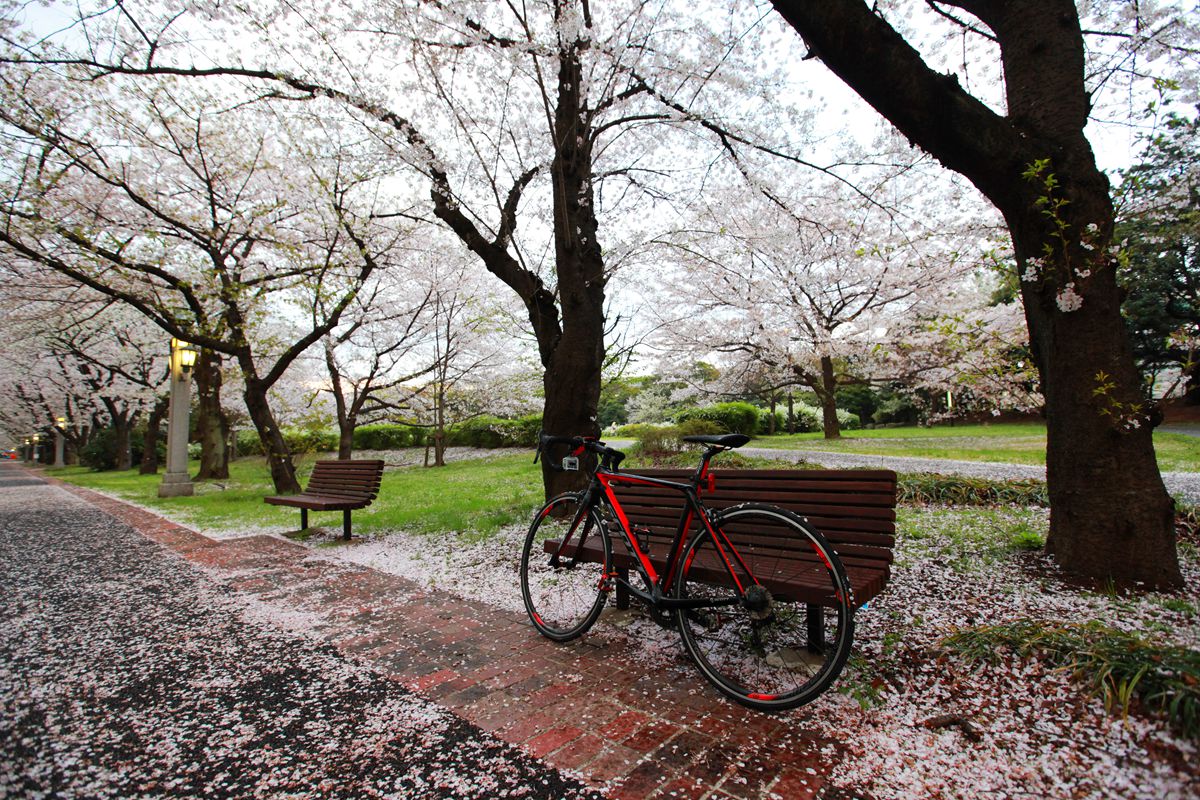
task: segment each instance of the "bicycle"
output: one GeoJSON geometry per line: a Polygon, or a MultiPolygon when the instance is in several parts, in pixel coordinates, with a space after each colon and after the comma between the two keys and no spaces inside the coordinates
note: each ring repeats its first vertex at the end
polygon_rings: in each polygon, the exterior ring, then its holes
{"type": "Polygon", "coordinates": [[[592,437],[559,437],[542,433],[534,463],[550,447],[567,444],[572,450],[554,469],[578,470],[587,453],[596,457],[585,489],[554,496],[537,512],[525,540],[521,556],[520,581],[525,607],[536,630],[551,640],[564,643],[584,635],[598,619],[609,596],[618,585],[650,608],[652,615],[677,627],[686,651],[704,676],[722,693],[745,706],[768,711],[791,709],[812,701],[834,682],[846,662],[853,636],[855,606],[843,564],[821,534],[799,515],[764,503],[745,503],[715,511],[703,505],[702,492],[714,484],[709,461],[719,453],[744,445],[750,438],[741,434],[684,436],[684,441],[706,446],[699,465],[687,483],[618,470],[625,454],[592,437]],[[632,525],[614,489],[624,484],[681,493],[685,501],[664,559],[649,553],[648,527],[632,525]],[[621,575],[631,567],[642,580],[639,588],[621,575]]]}

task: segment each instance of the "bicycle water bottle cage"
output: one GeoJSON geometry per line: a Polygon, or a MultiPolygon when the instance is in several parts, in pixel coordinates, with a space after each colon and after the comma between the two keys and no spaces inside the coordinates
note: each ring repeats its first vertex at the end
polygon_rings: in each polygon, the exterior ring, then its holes
{"type": "Polygon", "coordinates": [[[640,526],[633,526],[633,531],[637,539],[638,546],[644,553],[649,554],[649,536],[651,532],[648,527],[640,526]]]}

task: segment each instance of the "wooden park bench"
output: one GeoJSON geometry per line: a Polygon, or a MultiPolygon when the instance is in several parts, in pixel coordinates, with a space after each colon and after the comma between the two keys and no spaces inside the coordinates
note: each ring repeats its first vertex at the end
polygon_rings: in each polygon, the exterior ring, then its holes
{"type": "Polygon", "coordinates": [[[351,539],[351,511],[369,506],[379,492],[385,461],[376,459],[357,460],[321,460],[316,462],[305,491],[301,494],[265,497],[264,501],[268,504],[297,507],[301,509],[301,530],[308,528],[307,512],[311,510],[322,511],[343,511],[343,540],[351,539]]]}
{"type": "MultiPolygon", "coordinates": [[[[889,578],[895,541],[896,473],[889,470],[778,470],[714,469],[715,489],[703,493],[704,504],[716,510],[746,502],[762,502],[779,506],[803,516],[824,535],[845,565],[857,607],[861,607],[883,590],[889,578]]],[[[665,569],[666,555],[675,532],[684,498],[679,493],[652,487],[624,485],[615,487],[620,502],[640,536],[649,540],[651,559],[657,569],[665,569]]],[[[615,568],[627,582],[632,560],[621,535],[612,536],[615,568]]],[[[638,469],[637,474],[685,482],[694,471],[685,469],[638,469]]],[[[617,607],[628,608],[628,593],[618,586],[617,607]]]]}

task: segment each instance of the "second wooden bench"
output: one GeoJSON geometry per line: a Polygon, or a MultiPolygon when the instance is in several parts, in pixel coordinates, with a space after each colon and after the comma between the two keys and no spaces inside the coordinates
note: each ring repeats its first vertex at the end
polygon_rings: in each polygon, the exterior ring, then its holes
{"type": "Polygon", "coordinates": [[[343,539],[351,539],[351,510],[367,507],[379,493],[385,461],[376,459],[345,460],[321,460],[316,462],[307,486],[302,494],[265,497],[264,501],[269,504],[301,508],[301,530],[308,528],[307,510],[328,511],[343,510],[343,539]]]}

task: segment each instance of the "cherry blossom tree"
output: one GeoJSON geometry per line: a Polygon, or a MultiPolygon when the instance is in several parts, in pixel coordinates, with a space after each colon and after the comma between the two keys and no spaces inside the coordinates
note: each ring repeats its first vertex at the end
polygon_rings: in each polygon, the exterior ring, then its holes
{"type": "Polygon", "coordinates": [[[137,314],[121,304],[61,289],[38,299],[27,298],[20,312],[10,315],[9,328],[15,346],[6,347],[0,392],[5,398],[5,421],[10,429],[36,430],[48,436],[58,427],[77,453],[100,427],[113,430],[117,470],[131,468],[131,435],[135,426],[155,405],[167,377],[167,352],[162,342],[137,314]]]}
{"type": "Polygon", "coordinates": [[[358,205],[374,201],[369,179],[344,168],[345,152],[305,147],[314,142],[280,129],[279,118],[252,107],[215,109],[213,98],[189,94],[165,81],[82,86],[36,67],[6,73],[4,87],[9,100],[0,117],[10,134],[6,143],[20,168],[10,173],[0,244],[29,269],[49,269],[135,308],[165,332],[234,358],[242,374],[246,406],[266,449],[277,491],[299,492],[291,457],[268,404],[268,391],[296,358],[333,328],[380,262],[389,239],[358,205]],[[283,340],[260,335],[273,315],[291,313],[289,306],[309,317],[304,332],[283,340]],[[285,168],[300,153],[307,169],[285,168]],[[327,168],[320,181],[313,179],[317,163],[327,168]]]}
{"type": "Polygon", "coordinates": [[[772,0],[777,11],[801,35],[811,54],[907,136],[948,168],[965,176],[1004,216],[1014,244],[1031,347],[1046,402],[1048,430],[1047,465],[1052,521],[1046,549],[1067,569],[1088,576],[1161,586],[1181,585],[1170,499],[1161,481],[1151,441],[1150,416],[1121,316],[1113,242],[1114,214],[1108,179],[1099,169],[1085,129],[1104,83],[1144,77],[1147,61],[1169,55],[1180,79],[1195,84],[1195,26],[1169,8],[1140,4],[1096,4],[1087,8],[1102,17],[1091,51],[1123,53],[1089,74],[1089,46],[1076,4],[1067,0],[976,0],[870,4],[856,0],[815,3],[772,0]],[[931,42],[910,22],[914,10],[929,12],[924,24],[944,23],[948,30],[941,52],[977,54],[990,75],[944,63],[949,75],[931,66],[931,42]],[[1003,97],[988,93],[1001,79],[1003,97]]]}
{"type": "Polygon", "coordinates": [[[879,357],[909,336],[918,320],[932,318],[935,309],[950,303],[973,262],[960,244],[969,237],[937,229],[929,219],[904,218],[875,196],[866,201],[838,183],[806,185],[803,198],[786,201],[780,189],[752,189],[713,196],[702,208],[696,224],[662,239],[679,258],[666,282],[677,302],[666,307],[688,309],[682,317],[662,326],[662,338],[696,357],[708,352],[723,354],[721,382],[731,394],[752,385],[777,392],[794,386],[812,390],[820,401],[826,438],[840,436],[835,395],[840,386],[863,382],[882,371],[879,357]]]}

